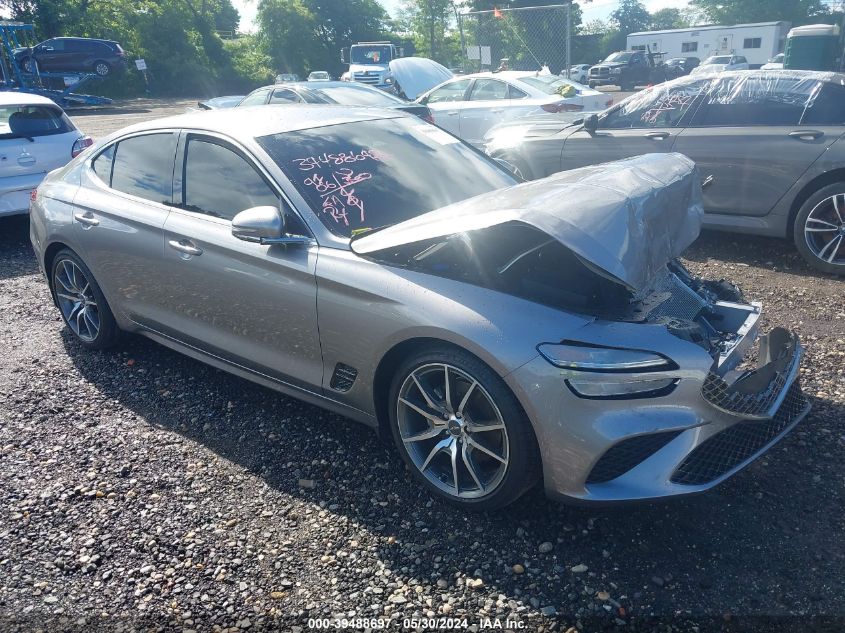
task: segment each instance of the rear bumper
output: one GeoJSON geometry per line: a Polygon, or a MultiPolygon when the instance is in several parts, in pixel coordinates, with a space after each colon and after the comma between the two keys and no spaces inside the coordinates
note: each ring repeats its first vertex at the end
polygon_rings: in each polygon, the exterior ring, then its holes
{"type": "Polygon", "coordinates": [[[10,215],[24,214],[28,213],[30,201],[30,194],[32,190],[37,188],[46,175],[46,173],[39,173],[37,174],[0,178],[0,217],[10,215]]]}

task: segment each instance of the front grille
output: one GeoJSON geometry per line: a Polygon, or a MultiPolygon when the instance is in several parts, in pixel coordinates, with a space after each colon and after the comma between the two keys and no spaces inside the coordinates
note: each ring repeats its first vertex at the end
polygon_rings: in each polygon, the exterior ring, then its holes
{"type": "Polygon", "coordinates": [[[632,437],[619,442],[606,451],[592,469],[586,481],[587,484],[608,482],[626,473],[662,448],[681,433],[681,431],[668,431],[632,437]]]}
{"type": "Polygon", "coordinates": [[[589,74],[594,77],[605,76],[609,75],[609,69],[604,67],[597,68],[591,68],[589,74]]]}
{"type": "Polygon", "coordinates": [[[671,478],[672,483],[688,485],[701,485],[711,482],[746,461],[787,430],[807,409],[808,403],[797,380],[790,387],[783,402],[774,417],[769,420],[744,420],[711,437],[697,447],[684,459],[671,478]]]}
{"type": "Polygon", "coordinates": [[[707,305],[706,301],[676,275],[666,270],[657,279],[642,296],[634,297],[645,305],[646,309],[650,309],[649,316],[671,318],[692,322],[707,305]]]}
{"type": "Polygon", "coordinates": [[[380,80],[379,75],[366,75],[362,72],[355,72],[354,75],[354,81],[358,82],[370,84],[378,84],[380,80]]]}
{"type": "Polygon", "coordinates": [[[729,412],[752,417],[768,417],[770,410],[782,392],[793,371],[794,365],[800,361],[800,354],[795,354],[791,364],[783,371],[777,373],[767,387],[763,391],[756,393],[743,393],[733,389],[715,372],[709,373],[702,387],[702,395],[709,402],[718,408],[729,412]]]}

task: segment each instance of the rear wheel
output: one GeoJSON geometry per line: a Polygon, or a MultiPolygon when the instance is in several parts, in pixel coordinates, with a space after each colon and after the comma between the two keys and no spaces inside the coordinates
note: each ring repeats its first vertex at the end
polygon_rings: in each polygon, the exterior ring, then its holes
{"type": "Polygon", "coordinates": [[[96,74],[102,77],[109,75],[111,71],[111,66],[106,62],[101,60],[94,63],[94,70],[96,74]]]}
{"type": "Polygon", "coordinates": [[[53,261],[51,277],[53,292],[64,321],[75,337],[84,347],[91,349],[104,349],[113,345],[118,337],[118,328],[112,312],[92,274],[82,260],[72,250],[64,249],[57,254],[53,261]]]}
{"type": "Polygon", "coordinates": [[[416,479],[438,497],[456,505],[481,510],[500,508],[514,501],[536,482],[539,476],[539,457],[533,429],[511,391],[494,372],[477,358],[461,350],[444,347],[421,352],[408,359],[397,371],[390,392],[390,409],[392,433],[399,451],[416,479]]]}
{"type": "Polygon", "coordinates": [[[30,57],[25,57],[21,62],[21,67],[23,71],[28,73],[32,73],[36,72],[36,63],[34,59],[30,57]]]}
{"type": "Polygon", "coordinates": [[[845,275],[845,182],[830,185],[823,188],[810,197],[801,207],[794,221],[793,234],[796,247],[799,252],[810,265],[823,272],[839,275],[845,275]]]}

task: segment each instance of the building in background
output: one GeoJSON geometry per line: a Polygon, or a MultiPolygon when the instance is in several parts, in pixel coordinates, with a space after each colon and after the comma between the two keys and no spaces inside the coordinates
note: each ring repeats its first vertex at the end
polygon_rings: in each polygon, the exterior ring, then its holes
{"type": "Polygon", "coordinates": [[[666,52],[666,58],[681,57],[696,57],[703,60],[712,55],[731,53],[744,56],[751,67],[758,67],[784,50],[786,36],[790,28],[790,22],[779,21],[729,26],[703,26],[678,29],[631,33],[627,37],[627,49],[632,50],[645,50],[648,46],[652,52],[666,52]]]}

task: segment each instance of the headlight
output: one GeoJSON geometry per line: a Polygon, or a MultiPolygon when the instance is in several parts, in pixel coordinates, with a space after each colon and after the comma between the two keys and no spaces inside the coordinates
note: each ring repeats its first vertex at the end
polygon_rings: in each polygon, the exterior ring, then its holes
{"type": "Polygon", "coordinates": [[[558,367],[581,371],[606,372],[633,372],[667,370],[676,368],[675,364],[661,355],[648,351],[602,347],[580,344],[558,344],[544,343],[537,347],[540,354],[548,361],[558,367]]]}
{"type": "Polygon", "coordinates": [[[394,80],[392,78],[388,77],[384,79],[384,83],[387,85],[389,85],[393,84],[394,80]]]}

